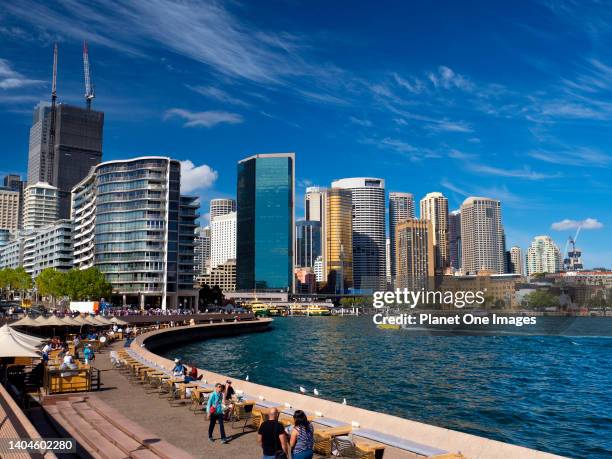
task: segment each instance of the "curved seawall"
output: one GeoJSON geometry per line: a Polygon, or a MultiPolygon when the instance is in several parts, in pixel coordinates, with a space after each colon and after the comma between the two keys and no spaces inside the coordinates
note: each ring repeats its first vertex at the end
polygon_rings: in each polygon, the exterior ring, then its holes
{"type": "MultiPolygon", "coordinates": [[[[451,452],[460,452],[468,458],[497,458],[501,459],[546,458],[561,457],[554,455],[461,432],[430,425],[334,402],[323,399],[232,378],[236,390],[241,390],[262,404],[273,402],[281,404],[281,408],[303,409],[322,416],[321,423],[329,419],[340,421],[353,426],[353,433],[358,436],[360,431],[370,430],[378,432],[383,436],[391,436],[397,439],[451,452]]],[[[269,328],[273,320],[261,319],[257,321],[232,322],[208,324],[189,327],[181,327],[159,330],[138,336],[131,345],[132,349],[146,358],[168,368],[173,368],[173,362],[151,352],[161,349],[199,340],[263,331],[269,328]]],[[[210,383],[226,381],[228,376],[200,369],[206,380],[210,383]]],[[[341,380],[337,384],[350,384],[350,381],[341,380]]],[[[406,457],[421,457],[417,455],[407,453],[406,457]]]]}

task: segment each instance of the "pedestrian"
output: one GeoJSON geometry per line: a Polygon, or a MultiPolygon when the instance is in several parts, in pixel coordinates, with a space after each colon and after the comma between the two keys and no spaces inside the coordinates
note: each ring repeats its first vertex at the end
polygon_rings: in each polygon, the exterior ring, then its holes
{"type": "Polygon", "coordinates": [[[91,344],[87,344],[83,352],[84,357],[85,361],[85,364],[87,364],[95,359],[95,354],[91,344]]]}
{"type": "Polygon", "coordinates": [[[215,425],[218,421],[222,444],[228,443],[228,440],[225,435],[223,413],[224,406],[223,405],[223,395],[225,388],[222,384],[218,383],[215,386],[215,390],[208,399],[207,406],[207,412],[210,422],[208,432],[208,438],[210,442],[214,442],[213,433],[215,425]]]}
{"type": "Polygon", "coordinates": [[[289,443],[292,453],[291,455],[292,459],[313,459],[314,435],[313,425],[309,421],[303,410],[295,410],[293,417],[294,419],[294,426],[291,432],[289,443]]]}
{"type": "Polygon", "coordinates": [[[282,424],[278,422],[279,412],[277,408],[271,407],[268,413],[268,419],[261,424],[259,428],[257,440],[263,451],[263,459],[288,459],[288,445],[287,436],[282,424]]]}

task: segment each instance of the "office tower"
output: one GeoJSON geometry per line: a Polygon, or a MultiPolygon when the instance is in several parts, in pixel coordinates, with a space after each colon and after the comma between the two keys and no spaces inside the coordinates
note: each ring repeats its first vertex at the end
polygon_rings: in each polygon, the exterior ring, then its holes
{"type": "Polygon", "coordinates": [[[385,267],[387,287],[388,289],[392,287],[391,263],[391,255],[390,242],[390,238],[386,238],[385,245],[385,262],[386,260],[385,267]]]}
{"type": "Polygon", "coordinates": [[[318,256],[320,257],[317,257],[314,263],[313,270],[317,282],[321,282],[325,281],[325,277],[323,267],[323,256],[318,256]]]}
{"type": "Polygon", "coordinates": [[[34,109],[33,124],[30,130],[30,135],[28,165],[28,185],[40,182],[46,182],[58,188],[59,200],[59,218],[66,219],[70,217],[70,198],[71,189],[89,173],[90,169],[101,161],[104,116],[102,112],[64,104],[59,104],[56,109],[55,124],[55,136],[54,145],[50,147],[50,126],[51,108],[41,103],[34,109]]]}
{"type": "Polygon", "coordinates": [[[468,197],[461,206],[461,245],[462,269],[464,274],[474,274],[480,271],[487,271],[503,275],[505,266],[504,251],[504,233],[502,223],[500,201],[484,197],[468,197]]]}
{"type": "Polygon", "coordinates": [[[356,290],[373,291],[386,289],[385,246],[386,233],[385,228],[385,184],[384,179],[359,177],[342,179],[332,182],[332,188],[338,188],[350,190],[352,199],[353,265],[353,285],[356,290]]]}
{"type": "Polygon", "coordinates": [[[274,153],[272,154],[258,154],[239,161],[238,166],[237,201],[237,290],[262,290],[293,291],[293,278],[294,205],[295,153],[274,153]]]}
{"type": "Polygon", "coordinates": [[[194,268],[196,276],[207,272],[210,268],[211,242],[211,237],[210,226],[197,229],[194,241],[195,248],[194,261],[194,268]]]}
{"type": "Polygon", "coordinates": [[[295,267],[308,267],[313,268],[316,258],[321,255],[322,251],[321,244],[321,222],[317,221],[301,220],[296,223],[295,244],[294,252],[295,256],[295,267]]]}
{"type": "Polygon", "coordinates": [[[398,223],[396,231],[396,263],[397,269],[396,288],[413,290],[428,289],[435,272],[435,252],[433,242],[433,226],[430,220],[408,219],[398,223]]]}
{"type": "Polygon", "coordinates": [[[389,256],[391,275],[391,284],[396,274],[395,259],[395,232],[398,223],[407,219],[415,218],[415,208],[414,197],[411,193],[391,192],[389,194],[389,228],[390,250],[389,256]]]}
{"type": "Polygon", "coordinates": [[[211,222],[213,218],[220,216],[228,214],[232,212],[236,212],[236,200],[228,198],[219,198],[217,199],[212,199],[210,202],[209,218],[211,222]]]}
{"type": "Polygon", "coordinates": [[[559,249],[550,236],[543,235],[535,237],[527,251],[526,260],[527,275],[532,275],[538,273],[554,273],[562,271],[562,256],[559,249]]]}
{"type": "Polygon", "coordinates": [[[200,286],[207,285],[210,287],[218,286],[222,292],[232,292],[236,290],[236,260],[232,259],[213,268],[208,272],[198,276],[198,283],[200,286]]]}
{"type": "Polygon", "coordinates": [[[28,274],[34,279],[45,269],[50,268],[60,271],[67,271],[73,268],[72,225],[71,220],[59,220],[54,223],[34,230],[26,230],[17,237],[23,239],[23,267],[28,274]]]}
{"type": "Polygon", "coordinates": [[[4,187],[0,189],[0,229],[12,231],[16,231],[19,227],[20,217],[19,213],[20,209],[20,193],[4,187]]]}
{"type": "Polygon", "coordinates": [[[231,259],[236,259],[236,227],[237,215],[235,211],[230,213],[219,215],[211,219],[211,267],[214,268],[226,262],[231,259]]]}
{"type": "Polygon", "coordinates": [[[139,157],[134,159],[110,161],[99,164],[72,191],[72,217],[75,227],[73,235],[74,263],[77,268],[84,269],[95,265],[111,283],[116,301],[125,304],[165,308],[194,307],[197,294],[193,284],[194,260],[194,236],[198,205],[196,197],[180,196],[181,173],[179,161],[164,157],[139,157]]]}
{"type": "Polygon", "coordinates": [[[350,191],[338,188],[332,188],[325,192],[323,204],[324,211],[322,215],[323,219],[322,238],[323,243],[322,252],[321,275],[318,277],[327,282],[327,291],[335,293],[345,293],[348,289],[353,287],[353,259],[352,196],[350,191]]]}
{"type": "Polygon", "coordinates": [[[513,246],[509,251],[509,268],[508,273],[515,274],[524,275],[525,271],[524,268],[524,263],[522,249],[517,246],[513,246]]]}
{"type": "Polygon", "coordinates": [[[323,211],[326,189],[321,187],[307,187],[305,194],[305,220],[312,221],[317,221],[321,222],[323,218],[323,211]]]}
{"type": "Polygon", "coordinates": [[[23,205],[24,193],[26,182],[22,180],[20,176],[16,174],[10,174],[4,177],[3,183],[3,187],[19,193],[19,208],[18,218],[19,220],[18,225],[19,229],[23,227],[22,216],[23,218],[23,205]]]}
{"type": "Polygon", "coordinates": [[[449,213],[449,259],[450,265],[453,269],[457,270],[461,269],[461,214],[460,210],[455,210],[449,213]]]}
{"type": "Polygon", "coordinates": [[[58,188],[43,182],[39,182],[27,186],[24,193],[24,206],[23,225],[24,229],[33,229],[46,226],[57,221],[59,214],[59,195],[58,188]]]}
{"type": "Polygon", "coordinates": [[[442,193],[436,192],[430,192],[420,202],[420,219],[428,220],[432,221],[434,251],[435,249],[436,272],[443,272],[445,268],[450,265],[449,255],[448,234],[448,200],[442,193]]]}

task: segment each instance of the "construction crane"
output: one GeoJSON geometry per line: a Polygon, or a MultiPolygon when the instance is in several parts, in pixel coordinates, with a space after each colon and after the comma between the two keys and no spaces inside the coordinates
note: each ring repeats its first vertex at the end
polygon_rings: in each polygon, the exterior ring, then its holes
{"type": "Polygon", "coordinates": [[[52,81],[51,104],[49,138],[47,150],[47,180],[49,183],[53,183],[54,170],[55,142],[56,119],[57,103],[57,76],[58,54],[58,46],[55,42],[54,47],[53,62],[52,81]]]}
{"type": "Polygon", "coordinates": [[[86,106],[89,111],[91,108],[92,101],[95,97],[94,87],[91,81],[90,68],[89,61],[88,48],[87,41],[83,41],[83,61],[84,69],[85,91],[85,96],[86,106]]]}
{"type": "Polygon", "coordinates": [[[582,224],[580,224],[577,229],[576,233],[574,237],[570,236],[569,237],[565,247],[565,253],[567,254],[567,258],[564,259],[564,269],[568,271],[573,271],[583,269],[583,266],[581,258],[582,254],[580,250],[576,248],[576,243],[582,227],[582,224]],[[571,246],[571,251],[568,251],[569,246],[571,246]]]}

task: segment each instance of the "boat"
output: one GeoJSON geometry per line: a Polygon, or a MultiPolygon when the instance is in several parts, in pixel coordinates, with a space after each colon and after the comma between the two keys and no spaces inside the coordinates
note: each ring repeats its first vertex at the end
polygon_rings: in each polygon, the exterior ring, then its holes
{"type": "Polygon", "coordinates": [[[320,306],[315,304],[310,304],[312,305],[308,305],[305,311],[305,314],[309,316],[326,316],[331,315],[331,312],[329,308],[320,306]]]}
{"type": "Polygon", "coordinates": [[[270,305],[260,302],[255,302],[245,305],[245,307],[251,311],[254,314],[259,317],[266,317],[270,315],[270,305]]]}

